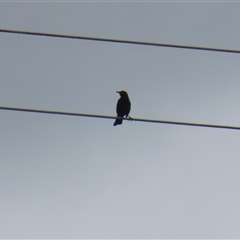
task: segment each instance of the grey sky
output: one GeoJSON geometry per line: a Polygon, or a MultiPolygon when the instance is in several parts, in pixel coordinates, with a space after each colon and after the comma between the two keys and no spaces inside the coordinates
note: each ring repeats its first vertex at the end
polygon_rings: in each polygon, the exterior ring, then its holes
{"type": "MultiPolygon", "coordinates": [[[[0,238],[240,238],[240,146],[240,133],[236,131],[165,125],[124,121],[122,126],[113,127],[113,120],[1,111],[0,158],[0,238]]],[[[115,115],[115,108],[118,97],[116,90],[127,90],[132,103],[131,117],[230,125],[240,126],[240,80],[240,54],[233,54],[95,42],[0,33],[1,65],[0,82],[0,105],[107,115],[115,115]]],[[[87,3],[19,2],[0,2],[0,28],[131,40],[233,49],[240,49],[240,3],[188,2],[143,2],[96,2],[87,3]]]]}

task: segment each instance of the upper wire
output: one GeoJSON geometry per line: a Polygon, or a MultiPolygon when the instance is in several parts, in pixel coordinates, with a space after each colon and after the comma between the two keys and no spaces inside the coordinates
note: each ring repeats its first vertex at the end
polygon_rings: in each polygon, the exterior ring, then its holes
{"type": "Polygon", "coordinates": [[[142,45],[160,47],[176,48],[185,49],[197,50],[208,51],[220,52],[231,53],[240,53],[240,50],[227,49],[217,48],[203,47],[193,46],[181,45],[169,44],[159,43],[149,42],[139,41],[125,40],[115,39],[105,38],[93,37],[79,36],[73,35],[57,34],[38,32],[26,31],[10,30],[4,29],[0,29],[0,32],[5,33],[19,34],[32,35],[39,36],[52,37],[61,38],[76,39],[83,40],[96,41],[109,42],[116,43],[129,44],[142,45]]]}

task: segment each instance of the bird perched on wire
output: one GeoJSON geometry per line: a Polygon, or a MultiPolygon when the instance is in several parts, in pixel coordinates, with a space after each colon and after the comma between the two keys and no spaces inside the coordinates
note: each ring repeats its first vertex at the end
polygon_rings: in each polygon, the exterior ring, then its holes
{"type": "Polygon", "coordinates": [[[113,125],[115,126],[118,125],[122,124],[123,117],[125,116],[130,118],[131,119],[129,115],[131,107],[131,103],[128,96],[127,92],[122,90],[123,91],[118,91],[116,92],[120,94],[120,97],[117,103],[116,109],[117,115],[117,117],[113,125]]]}

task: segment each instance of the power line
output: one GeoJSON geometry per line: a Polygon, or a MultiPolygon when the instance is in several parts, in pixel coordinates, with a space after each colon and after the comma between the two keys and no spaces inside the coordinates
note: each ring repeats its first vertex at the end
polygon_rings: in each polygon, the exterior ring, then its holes
{"type": "MultiPolygon", "coordinates": [[[[42,110],[32,109],[20,108],[6,107],[0,106],[0,110],[16,111],[25,112],[37,113],[46,114],[65,115],[69,116],[86,117],[100,118],[111,119],[116,119],[116,117],[114,116],[99,115],[93,114],[88,114],[78,113],[68,112],[56,111],[42,110]]],[[[174,121],[154,120],[150,119],[130,118],[132,119],[126,118],[122,118],[125,120],[129,120],[141,122],[156,123],[167,124],[176,125],[180,125],[198,127],[218,128],[220,129],[239,130],[240,130],[240,127],[234,126],[221,125],[207,124],[196,123],[182,122],[174,121]]]]}
{"type": "Polygon", "coordinates": [[[103,38],[92,37],[80,36],[73,35],[57,34],[45,33],[41,32],[21,31],[14,30],[0,29],[0,32],[4,33],[21,34],[30,35],[41,36],[50,37],[63,38],[74,39],[83,40],[96,41],[109,42],[116,43],[129,44],[142,45],[160,47],[178,48],[183,49],[199,50],[208,51],[222,52],[229,53],[240,53],[240,50],[224,49],[218,48],[202,47],[192,46],[182,45],[168,44],[149,42],[138,41],[124,40],[117,39],[103,38]]]}

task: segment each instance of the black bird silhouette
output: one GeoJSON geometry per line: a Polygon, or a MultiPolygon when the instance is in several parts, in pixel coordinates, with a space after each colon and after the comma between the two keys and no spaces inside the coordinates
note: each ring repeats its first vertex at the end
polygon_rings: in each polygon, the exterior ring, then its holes
{"type": "Polygon", "coordinates": [[[117,115],[117,117],[113,125],[115,126],[118,125],[122,124],[122,120],[124,116],[129,117],[130,119],[129,115],[131,107],[131,103],[128,96],[127,92],[122,90],[123,91],[118,91],[116,92],[120,94],[120,97],[117,103],[116,109],[117,115]]]}

